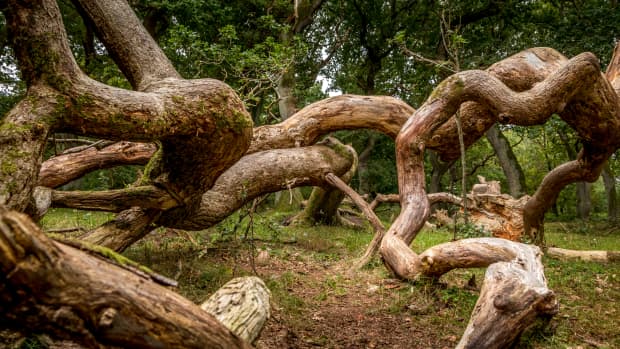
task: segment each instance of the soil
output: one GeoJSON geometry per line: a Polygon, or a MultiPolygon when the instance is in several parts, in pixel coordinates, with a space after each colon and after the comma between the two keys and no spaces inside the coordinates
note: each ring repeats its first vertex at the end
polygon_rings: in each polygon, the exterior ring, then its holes
{"type": "MultiPolygon", "coordinates": [[[[279,278],[284,273],[300,275],[286,291],[304,301],[298,313],[285,311],[276,304],[272,306],[272,316],[255,344],[258,349],[276,348],[454,348],[459,338],[453,333],[442,336],[431,335],[439,332],[436,328],[431,330],[416,318],[416,312],[428,317],[434,317],[446,309],[446,304],[429,304],[411,299],[403,301],[404,307],[393,309],[399,289],[410,287],[408,283],[386,277],[375,272],[364,270],[351,275],[346,268],[350,261],[329,265],[318,263],[310,258],[301,258],[297,262],[271,258],[265,266],[257,266],[258,274],[266,280],[279,278]],[[433,308],[438,305],[439,309],[433,308]]],[[[467,326],[464,320],[462,330],[467,326]]]]}

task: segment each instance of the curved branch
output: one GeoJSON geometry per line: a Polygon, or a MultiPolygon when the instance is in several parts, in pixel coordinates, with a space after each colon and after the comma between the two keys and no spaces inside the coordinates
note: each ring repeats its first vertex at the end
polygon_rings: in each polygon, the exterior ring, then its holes
{"type": "Polygon", "coordinates": [[[286,120],[278,124],[257,127],[254,131],[253,143],[246,153],[252,153],[263,150],[304,146],[311,145],[324,135],[337,130],[369,128],[383,133],[391,137],[395,138],[403,124],[413,114],[414,109],[402,101],[392,97],[382,96],[371,96],[341,95],[316,102],[305,107],[286,120]]]}
{"type": "Polygon", "coordinates": [[[114,220],[81,237],[85,241],[103,245],[118,251],[122,250],[144,236],[151,228],[151,223],[156,222],[161,225],[188,230],[201,230],[216,224],[231,214],[247,202],[261,195],[291,187],[314,185],[324,185],[324,175],[331,172],[341,175],[347,172],[351,166],[353,159],[344,146],[339,146],[334,142],[331,147],[319,144],[309,147],[266,151],[248,155],[244,157],[220,176],[213,187],[203,194],[201,204],[194,214],[184,219],[166,217],[160,218],[151,211],[138,208],[124,211],[114,220]]]}
{"type": "MultiPolygon", "coordinates": [[[[460,348],[503,347],[512,343],[516,336],[540,314],[553,314],[558,308],[552,292],[547,290],[540,262],[540,250],[502,240],[464,240],[437,246],[419,256],[408,247],[428,217],[430,210],[430,204],[425,192],[424,153],[428,143],[437,137],[436,131],[446,123],[463,103],[473,101],[483,106],[501,121],[522,125],[532,125],[544,122],[551,114],[557,113],[585,139],[582,161],[592,164],[597,169],[618,145],[617,137],[608,137],[620,130],[618,114],[619,107],[618,98],[600,72],[597,59],[591,54],[585,53],[575,57],[530,89],[520,92],[513,90],[487,72],[469,71],[455,74],[441,83],[421,108],[416,111],[403,127],[396,140],[397,164],[401,212],[384,237],[380,250],[386,264],[399,277],[412,279],[420,275],[438,276],[455,267],[479,267],[495,263],[487,270],[487,281],[499,281],[502,285],[488,289],[484,288],[469,325],[459,345],[460,348]],[[536,263],[541,267],[533,267],[532,263],[536,263]]],[[[593,171],[586,171],[585,176],[594,176],[593,171]]]]}
{"type": "Polygon", "coordinates": [[[94,170],[108,168],[120,165],[138,164],[145,165],[158,148],[153,143],[138,143],[121,141],[100,149],[92,147],[82,151],[75,153],[59,155],[49,159],[42,163],[39,175],[39,181],[38,185],[53,188],[60,186],[80,177],[89,172],[94,170]]]}
{"type": "Polygon", "coordinates": [[[530,125],[543,122],[552,114],[561,112],[573,100],[580,101],[601,78],[596,58],[590,54],[583,54],[574,58],[547,78],[530,89],[522,92],[516,92],[510,89],[488,73],[480,71],[468,71],[456,74],[442,82],[427,101],[404,126],[396,140],[398,176],[402,210],[386,235],[381,251],[386,261],[399,276],[408,278],[413,276],[419,271],[414,259],[410,254],[408,246],[426,221],[430,212],[430,207],[425,191],[424,162],[424,152],[427,142],[436,136],[434,132],[454,114],[461,104],[467,101],[476,101],[495,113],[501,121],[524,125],[530,125]]]}

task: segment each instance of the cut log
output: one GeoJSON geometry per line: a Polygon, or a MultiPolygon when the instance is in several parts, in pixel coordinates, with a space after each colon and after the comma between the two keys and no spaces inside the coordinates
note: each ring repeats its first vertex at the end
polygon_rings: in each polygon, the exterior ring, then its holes
{"type": "Polygon", "coordinates": [[[620,262],[620,251],[588,250],[589,251],[572,250],[554,247],[550,247],[546,249],[546,255],[553,258],[565,260],[577,260],[597,262],[603,263],[614,262],[620,262]]]}
{"type": "Polygon", "coordinates": [[[252,343],[259,335],[265,323],[270,318],[270,292],[263,281],[259,278],[250,276],[236,278],[228,282],[217,291],[203,303],[199,306],[204,310],[211,314],[225,326],[247,342],[252,343]]]}
{"type": "Polygon", "coordinates": [[[91,348],[117,347],[134,348],[169,348],[181,346],[185,348],[251,348],[248,344],[233,333],[212,316],[185,298],[139,275],[68,246],[51,240],[25,215],[0,207],[0,269],[4,279],[0,287],[0,322],[5,327],[31,332],[44,332],[56,338],[72,340],[91,348]]]}

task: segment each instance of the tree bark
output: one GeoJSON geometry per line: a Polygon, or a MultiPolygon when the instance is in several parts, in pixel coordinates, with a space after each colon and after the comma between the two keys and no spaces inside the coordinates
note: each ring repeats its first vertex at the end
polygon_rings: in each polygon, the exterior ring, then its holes
{"type": "Polygon", "coordinates": [[[312,185],[324,185],[324,175],[331,172],[342,175],[349,170],[355,157],[347,149],[332,139],[328,145],[319,144],[309,147],[266,151],[244,156],[241,160],[220,176],[213,187],[204,193],[198,212],[185,220],[159,221],[157,211],[135,208],[122,213],[114,220],[81,237],[85,241],[102,245],[117,251],[121,251],[147,234],[153,227],[151,223],[155,222],[164,226],[189,230],[198,230],[205,229],[216,224],[237,210],[245,203],[261,195],[289,188],[312,185]]]}
{"type": "Polygon", "coordinates": [[[132,164],[145,165],[157,149],[155,145],[151,143],[124,142],[115,143],[106,147],[99,149],[92,147],[77,153],[66,154],[53,157],[42,163],[39,175],[39,181],[38,185],[53,188],[60,186],[84,175],[84,174],[94,170],[108,168],[120,165],[128,165],[132,164]]]}
{"type": "Polygon", "coordinates": [[[618,222],[618,211],[619,211],[617,199],[616,187],[616,183],[615,176],[611,169],[608,161],[603,169],[602,174],[605,190],[607,201],[607,211],[608,221],[613,222],[618,222]]]}
{"type": "Polygon", "coordinates": [[[73,340],[85,346],[94,348],[115,347],[150,348],[157,347],[175,347],[181,343],[186,348],[250,348],[248,344],[234,334],[212,316],[181,296],[134,273],[79,250],[50,240],[23,214],[8,211],[0,206],[0,248],[5,252],[0,255],[0,268],[7,277],[0,290],[2,321],[4,326],[21,330],[44,332],[57,338],[73,340]]]}
{"type": "Polygon", "coordinates": [[[508,194],[515,198],[517,198],[526,193],[526,185],[524,173],[513,151],[507,138],[501,131],[496,124],[487,130],[486,137],[493,148],[505,175],[508,188],[508,194]]]}
{"type": "Polygon", "coordinates": [[[181,80],[156,44],[141,26],[127,4],[118,1],[99,4],[95,1],[84,1],[80,4],[90,16],[101,37],[108,35],[110,40],[131,44],[116,46],[112,44],[108,48],[128,77],[142,92],[134,92],[110,87],[90,79],[80,71],[69,48],[57,5],[52,0],[41,0],[40,4],[32,5],[11,1],[5,13],[21,71],[29,87],[31,98],[16,106],[3,121],[0,132],[3,140],[0,161],[5,169],[0,177],[0,202],[21,210],[26,208],[37,178],[43,146],[49,132],[56,130],[111,139],[123,139],[143,141],[160,140],[161,153],[145,178],[145,189],[152,192],[152,186],[162,189],[183,209],[169,210],[178,217],[180,211],[189,216],[199,201],[202,193],[211,187],[217,177],[241,157],[249,145],[252,130],[251,121],[241,101],[229,87],[215,80],[181,80]],[[137,30],[123,32],[136,24],[137,30]],[[42,59],[47,56],[54,59],[42,59]]]}
{"type": "MultiPolygon", "coordinates": [[[[319,223],[330,225],[334,225],[347,224],[337,211],[344,198],[345,194],[340,190],[331,186],[318,187],[314,187],[305,207],[302,211],[292,218],[291,223],[293,225],[310,226],[319,223]]],[[[345,149],[352,155],[352,161],[350,169],[342,175],[341,179],[347,184],[355,174],[358,167],[358,158],[354,149],[350,146],[344,145],[345,149]]]]}

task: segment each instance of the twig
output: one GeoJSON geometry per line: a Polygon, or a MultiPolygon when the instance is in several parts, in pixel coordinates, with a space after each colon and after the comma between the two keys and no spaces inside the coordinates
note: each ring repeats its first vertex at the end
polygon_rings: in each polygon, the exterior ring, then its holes
{"type": "Polygon", "coordinates": [[[337,176],[332,173],[328,173],[325,177],[326,182],[345,193],[358,207],[369,221],[375,231],[373,239],[368,246],[363,256],[356,262],[354,264],[351,270],[356,270],[360,269],[370,261],[378,249],[385,233],[385,228],[379,219],[366,201],[356,192],[337,176]]]}
{"type": "Polygon", "coordinates": [[[81,227],[75,227],[71,228],[64,228],[50,229],[43,231],[47,234],[48,233],[66,233],[78,231],[83,233],[87,233],[89,231],[81,227]]]}

